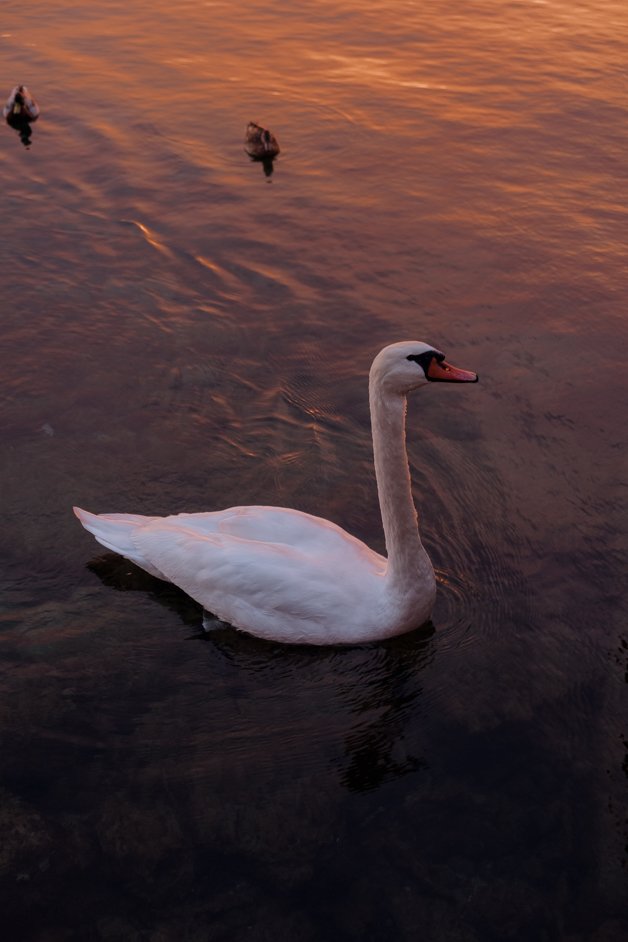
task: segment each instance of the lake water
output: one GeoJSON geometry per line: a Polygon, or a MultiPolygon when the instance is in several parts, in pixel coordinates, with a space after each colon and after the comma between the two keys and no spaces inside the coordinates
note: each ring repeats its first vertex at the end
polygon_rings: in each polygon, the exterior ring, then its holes
{"type": "Polygon", "coordinates": [[[24,81],[42,106],[28,146],[5,124],[0,135],[2,336],[0,426],[2,437],[0,887],[3,926],[12,942],[217,942],[223,940],[534,942],[615,942],[626,937],[626,514],[627,113],[628,8],[623,0],[301,0],[292,3],[15,1],[0,3],[3,95],[24,81]],[[291,506],[333,519],[381,551],[383,543],[372,465],[366,383],[370,361],[382,345],[405,338],[425,339],[480,376],[478,386],[427,388],[409,402],[408,449],[425,542],[438,570],[439,592],[432,628],[379,645],[341,649],[294,648],[264,643],[227,628],[205,637],[197,604],[101,549],[72,516],[71,507],[156,514],[261,502],[291,506]],[[242,150],[249,119],[273,129],[283,150],[268,174],[242,150]]]}

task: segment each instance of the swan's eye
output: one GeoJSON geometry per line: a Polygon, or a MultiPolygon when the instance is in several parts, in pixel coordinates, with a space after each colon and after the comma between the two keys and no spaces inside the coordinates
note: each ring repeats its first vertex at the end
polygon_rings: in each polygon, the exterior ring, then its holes
{"type": "Polygon", "coordinates": [[[445,355],[436,350],[429,350],[419,354],[407,355],[408,360],[417,362],[421,367],[426,375],[432,360],[435,359],[440,363],[445,360],[445,355]]]}

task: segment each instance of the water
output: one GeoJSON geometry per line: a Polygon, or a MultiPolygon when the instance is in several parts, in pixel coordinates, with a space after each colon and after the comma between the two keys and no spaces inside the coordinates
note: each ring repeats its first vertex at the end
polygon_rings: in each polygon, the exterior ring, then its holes
{"type": "Polygon", "coordinates": [[[621,0],[475,0],[298,2],[282,9],[259,3],[33,3],[2,3],[2,85],[27,82],[43,109],[27,148],[8,126],[0,136],[2,179],[2,543],[0,893],[11,940],[410,940],[618,940],[625,937],[625,627],[625,441],[626,150],[625,90],[628,14],[621,0]],[[162,513],[271,502],[325,515],[383,550],[371,459],[366,380],[371,358],[383,344],[408,337],[429,340],[482,378],[478,386],[427,389],[410,402],[408,445],[416,499],[440,585],[433,629],[384,644],[338,651],[281,647],[226,630],[205,638],[197,604],[100,549],[78,525],[69,508],[162,513]],[[273,129],[283,149],[269,176],[242,151],[249,119],[273,129]]]}

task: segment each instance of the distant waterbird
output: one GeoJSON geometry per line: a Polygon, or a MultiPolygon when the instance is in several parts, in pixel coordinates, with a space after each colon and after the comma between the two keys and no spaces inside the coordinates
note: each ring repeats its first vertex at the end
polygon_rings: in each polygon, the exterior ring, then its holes
{"type": "Polygon", "coordinates": [[[41,112],[37,103],[30,93],[25,85],[19,85],[14,87],[6,103],[3,108],[3,115],[6,119],[15,121],[20,120],[35,121],[41,112]]]}
{"type": "Polygon", "coordinates": [[[250,156],[256,159],[270,159],[276,157],[280,152],[280,148],[276,138],[271,131],[262,127],[254,122],[249,122],[247,126],[245,138],[245,149],[250,156]]]}

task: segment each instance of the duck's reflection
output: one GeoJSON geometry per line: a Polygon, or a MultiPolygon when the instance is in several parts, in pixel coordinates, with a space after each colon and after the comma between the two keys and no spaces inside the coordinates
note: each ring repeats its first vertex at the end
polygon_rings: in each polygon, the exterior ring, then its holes
{"type": "Polygon", "coordinates": [[[312,714],[294,716],[304,748],[313,739],[317,742],[323,755],[333,753],[332,765],[339,775],[340,783],[351,792],[366,792],[427,766],[427,761],[406,745],[422,698],[421,671],[432,661],[434,626],[430,623],[414,632],[370,645],[351,647],[321,647],[289,645],[263,640],[225,626],[209,632],[202,631],[203,609],[180,589],[153,577],[118,555],[106,554],[89,563],[88,567],[107,585],[122,591],[136,590],[145,591],[161,604],[177,614],[185,625],[197,629],[188,639],[203,641],[217,647],[224,658],[235,666],[243,677],[263,677],[284,696],[302,703],[303,683],[307,683],[312,699],[312,714]],[[335,722],[320,735],[318,711],[330,712],[330,703],[334,703],[335,722]]]}
{"type": "Polygon", "coordinates": [[[21,115],[14,116],[11,113],[6,119],[8,125],[17,132],[23,145],[28,148],[32,142],[32,122],[27,118],[21,115]]]}
{"type": "Polygon", "coordinates": [[[266,178],[270,179],[274,172],[274,156],[254,157],[250,155],[251,163],[261,164],[263,172],[266,178]]]}
{"type": "Polygon", "coordinates": [[[271,177],[274,171],[274,158],[270,157],[260,158],[264,174],[267,178],[271,177]]]}

